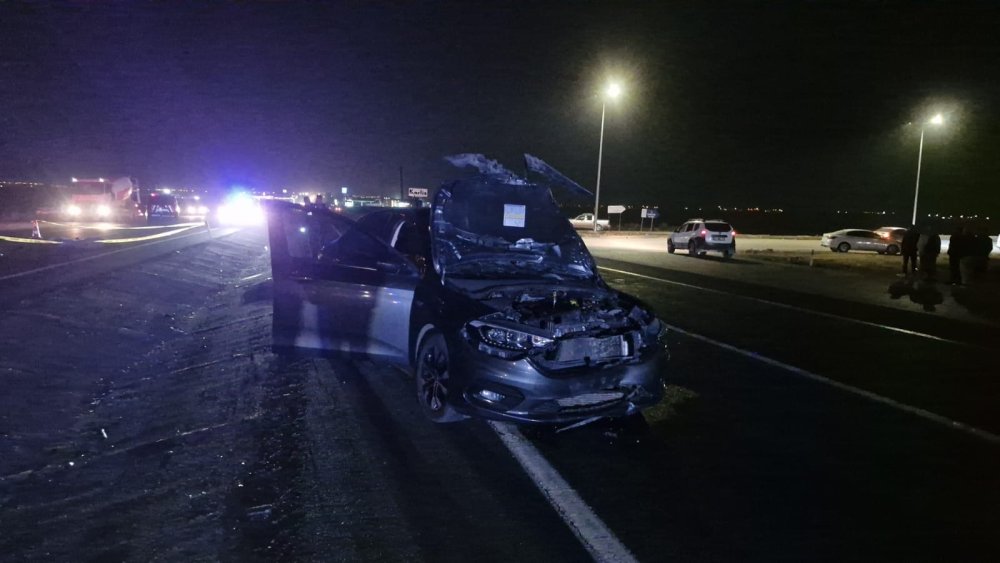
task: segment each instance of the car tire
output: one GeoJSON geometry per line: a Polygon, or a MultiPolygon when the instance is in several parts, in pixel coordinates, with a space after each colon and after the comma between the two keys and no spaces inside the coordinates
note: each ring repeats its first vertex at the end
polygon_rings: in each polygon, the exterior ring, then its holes
{"type": "Polygon", "coordinates": [[[440,332],[432,332],[426,336],[420,346],[418,354],[415,375],[417,398],[421,408],[427,418],[438,423],[456,422],[465,418],[462,414],[458,413],[448,401],[450,378],[449,370],[450,366],[446,340],[440,332]]]}
{"type": "Polygon", "coordinates": [[[849,243],[845,242],[841,242],[837,247],[837,251],[845,253],[849,252],[851,247],[849,243]]]}
{"type": "Polygon", "coordinates": [[[732,248],[728,248],[727,249],[723,251],[723,259],[727,260],[731,259],[735,252],[732,248]]]}
{"type": "Polygon", "coordinates": [[[893,244],[888,246],[887,247],[885,252],[890,255],[895,255],[899,254],[899,247],[893,244]]]}
{"type": "Polygon", "coordinates": [[[691,256],[698,256],[698,245],[697,240],[691,240],[688,244],[688,254],[691,256]]]}
{"type": "Polygon", "coordinates": [[[668,253],[673,254],[675,253],[676,248],[672,240],[668,239],[667,245],[667,249],[668,253]]]}

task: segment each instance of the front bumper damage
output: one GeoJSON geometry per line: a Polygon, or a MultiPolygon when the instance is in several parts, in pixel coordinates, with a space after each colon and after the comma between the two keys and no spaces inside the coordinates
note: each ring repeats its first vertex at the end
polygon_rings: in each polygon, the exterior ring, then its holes
{"type": "Polygon", "coordinates": [[[462,338],[455,338],[449,345],[452,374],[469,374],[459,382],[459,395],[452,404],[463,413],[491,419],[520,423],[571,423],[590,418],[624,416],[658,403],[663,395],[663,376],[668,358],[665,345],[658,343],[634,362],[547,373],[540,369],[529,359],[507,360],[482,353],[462,338]]]}

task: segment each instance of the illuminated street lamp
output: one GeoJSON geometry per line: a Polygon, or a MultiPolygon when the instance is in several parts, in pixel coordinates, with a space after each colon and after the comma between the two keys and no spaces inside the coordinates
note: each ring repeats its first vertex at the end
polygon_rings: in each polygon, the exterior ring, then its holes
{"type": "Polygon", "coordinates": [[[602,111],[599,146],[599,151],[596,186],[595,193],[595,207],[593,221],[594,221],[593,228],[596,233],[598,230],[598,217],[600,190],[601,167],[603,148],[603,139],[606,105],[608,99],[616,99],[621,93],[621,87],[616,83],[610,83],[606,91],[602,103],[602,111]]]}
{"type": "Polygon", "coordinates": [[[927,125],[942,125],[944,121],[942,114],[938,113],[921,126],[921,131],[918,155],[918,161],[913,211],[912,220],[911,225],[916,225],[917,221],[917,210],[922,156],[922,152],[924,136],[924,132],[927,125]]]}

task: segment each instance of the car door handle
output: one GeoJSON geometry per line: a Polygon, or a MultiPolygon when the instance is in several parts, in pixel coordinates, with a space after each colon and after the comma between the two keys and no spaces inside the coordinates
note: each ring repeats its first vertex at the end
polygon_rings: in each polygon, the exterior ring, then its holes
{"type": "Polygon", "coordinates": [[[399,273],[400,269],[399,265],[391,262],[378,261],[376,264],[376,269],[383,273],[394,274],[399,273]]]}
{"type": "Polygon", "coordinates": [[[317,279],[312,277],[306,276],[291,276],[288,278],[292,281],[303,283],[313,282],[318,281],[317,279]]]}

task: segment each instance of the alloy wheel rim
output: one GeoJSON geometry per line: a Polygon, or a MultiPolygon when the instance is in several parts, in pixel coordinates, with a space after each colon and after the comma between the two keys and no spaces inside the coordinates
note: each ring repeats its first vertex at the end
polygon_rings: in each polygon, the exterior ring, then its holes
{"type": "Polygon", "coordinates": [[[440,411],[444,406],[444,401],[447,395],[447,382],[448,376],[446,355],[443,350],[433,347],[422,358],[421,397],[424,404],[432,411],[440,411]]]}

